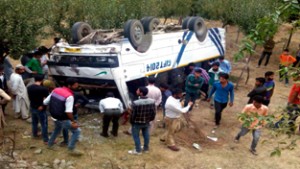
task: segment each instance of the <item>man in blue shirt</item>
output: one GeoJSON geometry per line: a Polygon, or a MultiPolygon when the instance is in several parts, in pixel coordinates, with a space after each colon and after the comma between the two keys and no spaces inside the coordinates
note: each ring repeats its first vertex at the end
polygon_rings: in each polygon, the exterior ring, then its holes
{"type": "Polygon", "coordinates": [[[214,103],[215,111],[215,124],[216,124],[215,128],[218,128],[220,124],[221,118],[221,114],[224,108],[225,109],[227,107],[228,101],[228,95],[230,95],[230,100],[229,105],[230,107],[233,106],[234,96],[234,85],[230,82],[228,81],[229,77],[229,75],[225,73],[220,73],[219,76],[219,82],[215,82],[213,85],[212,89],[209,94],[209,96],[207,100],[209,102],[213,94],[215,93],[214,103]]]}
{"type": "Polygon", "coordinates": [[[223,57],[225,56],[220,56],[218,60],[215,62],[219,62],[220,66],[219,67],[224,73],[229,74],[231,73],[231,68],[232,70],[231,65],[231,63],[227,60],[223,57]]]}

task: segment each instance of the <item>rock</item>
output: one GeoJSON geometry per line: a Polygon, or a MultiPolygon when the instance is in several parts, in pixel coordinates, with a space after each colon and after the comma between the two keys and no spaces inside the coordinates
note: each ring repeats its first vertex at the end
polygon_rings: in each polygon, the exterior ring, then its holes
{"type": "Polygon", "coordinates": [[[37,163],[39,162],[35,161],[30,164],[33,166],[37,166],[39,164],[37,163]]]}
{"type": "Polygon", "coordinates": [[[58,159],[56,159],[53,161],[53,165],[56,165],[60,164],[60,160],[58,159]]]}
{"type": "Polygon", "coordinates": [[[33,152],[36,154],[41,154],[42,153],[42,149],[37,149],[37,150],[33,152]]]}
{"type": "Polygon", "coordinates": [[[66,162],[63,158],[63,160],[61,160],[59,167],[60,168],[65,168],[66,166],[66,162]]]}
{"type": "Polygon", "coordinates": [[[68,161],[66,164],[67,167],[72,166],[74,164],[73,161],[68,161]]]}
{"type": "Polygon", "coordinates": [[[42,165],[46,167],[49,167],[51,165],[48,163],[44,162],[42,165]]]}

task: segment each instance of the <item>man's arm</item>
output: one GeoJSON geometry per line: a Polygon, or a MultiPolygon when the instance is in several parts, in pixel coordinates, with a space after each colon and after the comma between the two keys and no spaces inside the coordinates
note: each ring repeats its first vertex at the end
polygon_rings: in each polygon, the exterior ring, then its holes
{"type": "Polygon", "coordinates": [[[234,101],[234,89],[233,84],[230,90],[230,106],[232,106],[234,101]]]}
{"type": "Polygon", "coordinates": [[[105,109],[103,105],[103,101],[102,99],[99,103],[99,109],[101,113],[104,113],[104,109],[105,109]]]}
{"type": "Polygon", "coordinates": [[[43,103],[44,105],[48,105],[50,101],[51,95],[52,93],[45,98],[47,99],[44,99],[43,103]]]}
{"type": "Polygon", "coordinates": [[[208,99],[210,100],[213,94],[215,93],[216,89],[216,84],[214,82],[212,89],[209,94],[208,99]]]}

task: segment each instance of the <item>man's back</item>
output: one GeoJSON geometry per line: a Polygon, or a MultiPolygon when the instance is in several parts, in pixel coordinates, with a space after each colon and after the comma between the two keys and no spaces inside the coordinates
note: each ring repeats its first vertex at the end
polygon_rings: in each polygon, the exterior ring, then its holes
{"type": "Polygon", "coordinates": [[[148,85],[147,87],[149,91],[148,92],[147,97],[153,99],[155,101],[155,105],[158,106],[159,106],[160,102],[161,104],[162,97],[160,89],[154,85],[148,85]]]}
{"type": "Polygon", "coordinates": [[[139,123],[143,124],[148,123],[153,120],[154,120],[156,113],[155,102],[153,99],[145,97],[143,97],[133,102],[133,111],[131,117],[131,123],[139,123]]]}

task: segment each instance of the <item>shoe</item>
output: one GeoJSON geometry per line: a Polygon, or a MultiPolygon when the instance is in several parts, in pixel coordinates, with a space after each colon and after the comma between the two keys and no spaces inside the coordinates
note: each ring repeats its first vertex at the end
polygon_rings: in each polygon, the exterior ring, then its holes
{"type": "Polygon", "coordinates": [[[234,141],[235,143],[239,143],[239,139],[235,138],[234,141]]]}
{"type": "Polygon", "coordinates": [[[169,149],[173,151],[179,151],[180,149],[174,145],[175,146],[168,146],[169,149]]]}
{"type": "Polygon", "coordinates": [[[84,153],[76,149],[70,150],[69,148],[68,152],[70,155],[75,156],[82,156],[84,153]]]}
{"type": "Polygon", "coordinates": [[[118,134],[111,131],[111,133],[110,131],[111,135],[113,135],[115,138],[116,136],[117,138],[118,134]]]}
{"type": "Polygon", "coordinates": [[[260,66],[256,66],[256,68],[260,68],[260,66]]]}
{"type": "MultiPolygon", "coordinates": [[[[48,145],[48,141],[46,141],[45,140],[44,145],[48,145]]],[[[57,144],[57,140],[56,139],[53,143],[53,144],[57,144]]]]}
{"type": "Polygon", "coordinates": [[[286,82],[285,87],[288,87],[289,84],[288,85],[286,82]]]}
{"type": "Polygon", "coordinates": [[[130,150],[129,149],[128,154],[137,155],[141,155],[143,153],[139,152],[135,151],[137,150],[130,150]]]}
{"type": "Polygon", "coordinates": [[[216,125],[212,128],[215,129],[219,128],[219,125],[216,125]]]}
{"type": "Polygon", "coordinates": [[[165,140],[164,139],[160,139],[161,142],[165,142],[165,140]]]}
{"type": "Polygon", "coordinates": [[[100,135],[106,138],[110,137],[107,135],[109,134],[100,133],[100,135]]]}
{"type": "Polygon", "coordinates": [[[127,135],[131,135],[131,133],[130,133],[126,130],[122,132],[127,135]]]}
{"type": "Polygon", "coordinates": [[[143,150],[143,153],[147,153],[145,154],[149,153],[149,150],[143,150]]]}
{"type": "Polygon", "coordinates": [[[62,147],[67,147],[68,145],[68,143],[64,141],[63,141],[59,143],[59,146],[62,147]]]}
{"type": "Polygon", "coordinates": [[[32,123],[32,121],[31,117],[26,118],[22,119],[23,120],[29,123],[32,123]]]}
{"type": "Polygon", "coordinates": [[[256,151],[257,150],[249,149],[250,152],[254,155],[258,155],[256,151]]]}
{"type": "Polygon", "coordinates": [[[58,147],[54,146],[47,146],[47,149],[54,151],[57,151],[58,149],[58,147]]]}

